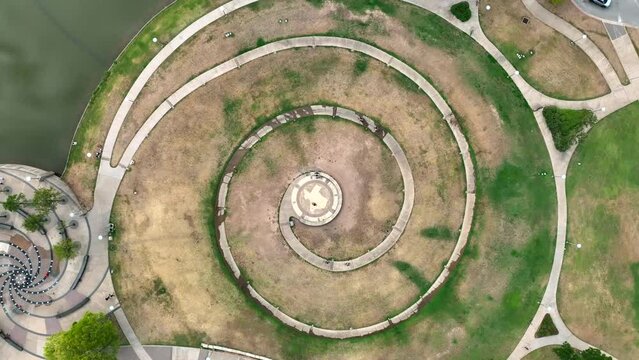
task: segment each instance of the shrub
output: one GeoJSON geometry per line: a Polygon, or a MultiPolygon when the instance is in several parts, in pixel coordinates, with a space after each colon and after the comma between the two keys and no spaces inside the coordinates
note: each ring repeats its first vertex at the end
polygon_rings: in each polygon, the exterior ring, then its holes
{"type": "Polygon", "coordinates": [[[354,74],[355,76],[359,76],[365,72],[368,68],[369,62],[368,58],[364,57],[357,57],[359,58],[355,61],[354,70],[354,74]]]}
{"type": "Polygon", "coordinates": [[[80,247],[80,243],[70,240],[72,239],[65,238],[55,245],[53,248],[55,255],[62,259],[70,259],[75,258],[78,254],[80,247]]]}
{"type": "Polygon", "coordinates": [[[562,109],[552,106],[543,109],[543,115],[552,134],[554,143],[558,151],[567,151],[571,146],[579,141],[583,134],[584,127],[594,124],[596,118],[591,110],[578,110],[562,109]]]}
{"type": "Polygon", "coordinates": [[[56,209],[57,203],[61,201],[61,197],[60,193],[53,189],[49,188],[40,188],[35,190],[33,198],[31,204],[40,214],[45,214],[56,209]]]}
{"type": "Polygon", "coordinates": [[[463,22],[467,21],[471,18],[472,14],[469,4],[467,1],[462,1],[451,6],[450,10],[453,15],[459,20],[463,22]]]}
{"type": "Polygon", "coordinates": [[[559,347],[552,350],[557,355],[559,359],[564,360],[612,360],[611,357],[604,354],[598,349],[592,347],[585,350],[581,351],[570,346],[570,343],[565,342],[559,347]]]}
{"type": "Polygon", "coordinates": [[[543,319],[536,333],[535,332],[535,337],[538,338],[549,336],[556,335],[559,333],[550,315],[546,314],[543,319]]]}
{"type": "Polygon", "coordinates": [[[442,226],[434,226],[436,227],[431,227],[423,229],[420,233],[422,237],[446,240],[450,240],[453,239],[453,232],[449,228],[442,226]]]}

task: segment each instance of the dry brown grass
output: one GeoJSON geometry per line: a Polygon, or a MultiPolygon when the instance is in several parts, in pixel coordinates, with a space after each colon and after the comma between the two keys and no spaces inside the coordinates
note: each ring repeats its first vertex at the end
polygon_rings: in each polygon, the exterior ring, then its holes
{"type": "Polygon", "coordinates": [[[482,29],[491,40],[534,87],[549,95],[575,99],[579,99],[596,97],[607,93],[609,89],[602,75],[587,55],[579,47],[570,44],[570,40],[535,18],[525,7],[521,1],[505,0],[490,1],[491,11],[486,11],[484,6],[480,6],[480,18],[482,29]],[[529,50],[534,50],[534,55],[521,60],[516,57],[516,52],[528,54],[529,50]],[[529,18],[529,24],[522,23],[523,17],[529,18]]]}
{"type": "MultiPolygon", "coordinates": [[[[443,179],[459,179],[461,169],[448,164],[459,164],[459,158],[446,127],[425,96],[412,93],[398,87],[388,69],[373,62],[365,75],[351,81],[353,56],[345,52],[315,49],[286,52],[265,58],[210,83],[180,103],[152,133],[138,152],[134,169],[126,175],[116,202],[121,223],[121,246],[114,255],[121,268],[118,278],[118,294],[137,333],[144,342],[171,342],[174,334],[196,331],[205,333],[208,341],[248,350],[278,358],[286,345],[279,330],[246,305],[245,297],[231,284],[213,255],[202,215],[202,202],[210,179],[215,176],[240,138],[225,135],[222,111],[224,98],[243,98],[242,134],[252,127],[256,116],[273,114],[283,103],[306,104],[329,99],[381,119],[391,128],[413,160],[414,169],[422,169],[419,197],[428,200],[418,202],[406,235],[388,257],[409,262],[426,274],[432,274],[442,265],[436,260],[449,253],[441,242],[434,244],[414,235],[422,226],[448,224],[454,229],[459,225],[462,204],[445,204],[442,199],[460,198],[463,187],[461,181],[441,195],[437,190],[448,186],[443,179]],[[301,71],[309,88],[299,91],[283,85],[282,74],[267,71],[280,68],[282,62],[301,71]],[[171,296],[170,306],[146,294],[155,278],[162,278],[171,296]],[[328,66],[311,67],[320,54],[335,53],[328,66]],[[399,139],[401,134],[420,135],[419,139],[399,139]],[[433,203],[441,210],[433,214],[433,203]],[[427,173],[435,168],[439,173],[427,173]]],[[[466,259],[465,272],[457,287],[464,303],[481,310],[460,316],[422,317],[410,327],[410,336],[397,342],[378,337],[366,342],[336,342],[325,354],[314,357],[358,359],[451,358],[463,351],[471,335],[466,330],[481,327],[485,314],[495,311],[507,286],[510,272],[493,261],[503,250],[520,246],[532,231],[525,225],[512,221],[503,212],[493,209],[487,199],[481,198],[478,207],[477,231],[472,240],[478,259],[466,259]]],[[[427,46],[395,21],[375,12],[370,17],[376,24],[357,33],[402,57],[432,78],[464,121],[480,169],[491,174],[512,153],[510,136],[496,109],[455,70],[467,67],[469,61],[427,46]]],[[[382,310],[397,309],[398,304],[406,303],[417,291],[391,267],[381,263],[377,267],[389,269],[384,276],[394,282],[366,296],[362,304],[348,305],[355,314],[349,320],[361,322],[378,317],[381,311],[364,306],[383,293],[397,287],[398,295],[381,304],[382,310]]],[[[202,68],[198,62],[191,62],[191,67],[178,75],[167,72],[152,85],[169,92],[202,68]]],[[[190,58],[212,56],[212,49],[202,45],[189,47],[170,67],[190,58]]],[[[343,12],[325,8],[317,23],[340,21],[343,12]]],[[[290,24],[305,18],[312,9],[300,4],[299,13],[290,13],[290,24]]],[[[288,308],[303,318],[319,317],[299,308],[288,308]]],[[[155,105],[148,97],[139,106],[151,111],[155,105]]],[[[348,286],[370,288],[370,278],[348,286]]],[[[141,123],[145,116],[143,111],[127,120],[141,123]]],[[[280,264],[280,269],[293,269],[294,259],[280,264]]],[[[239,27],[229,15],[227,28],[239,27]]],[[[506,344],[511,334],[495,343],[506,344]]],[[[270,14],[273,22],[282,15],[270,14]]],[[[512,344],[508,343],[502,351],[507,352],[512,344]]],[[[336,319],[318,319],[326,323],[336,319]]]]}
{"type": "Polygon", "coordinates": [[[327,31],[335,25],[334,21],[327,13],[329,9],[319,9],[304,1],[278,1],[271,6],[258,12],[254,11],[249,8],[243,8],[203,29],[171,56],[151,78],[132,108],[126,121],[119,134],[112,161],[114,165],[124,152],[124,144],[128,143],[143,122],[162,101],[195,75],[203,72],[217,64],[221,63],[236,55],[243,49],[254,47],[258,38],[268,40],[287,37],[297,34],[313,34],[327,31]],[[234,36],[228,39],[222,35],[227,31],[234,31],[234,36]],[[287,24],[279,24],[277,19],[290,19],[287,24]]]}
{"type": "Polygon", "coordinates": [[[635,191],[628,191],[621,197],[614,200],[605,200],[590,192],[580,191],[570,197],[569,208],[569,217],[571,222],[569,237],[570,241],[579,241],[583,246],[579,251],[570,246],[565,257],[560,286],[560,303],[562,316],[573,332],[582,339],[615,355],[630,358],[639,357],[639,350],[636,346],[638,335],[633,323],[634,313],[632,301],[634,284],[630,269],[631,264],[639,262],[639,250],[636,245],[636,240],[639,233],[639,210],[636,205],[639,200],[639,193],[635,191]],[[605,213],[605,220],[597,219],[598,215],[598,208],[605,213]],[[612,232],[602,232],[602,227],[611,227],[617,229],[612,232]],[[603,225],[600,221],[605,221],[608,225],[603,225]]]}
{"type": "MultiPolygon", "coordinates": [[[[296,96],[295,102],[303,104],[319,98],[339,102],[356,109],[368,108],[377,117],[389,120],[388,124],[406,151],[413,164],[417,195],[413,218],[400,242],[384,261],[351,274],[337,275],[317,270],[296,257],[286,246],[280,236],[275,219],[277,207],[291,171],[278,170],[279,186],[267,187],[249,194],[233,190],[230,204],[244,203],[255,197],[261,199],[258,204],[244,208],[231,206],[227,227],[232,247],[240,265],[262,294],[294,316],[322,326],[347,328],[384,320],[389,314],[401,310],[414,300],[418,293],[417,288],[393,267],[393,260],[406,261],[422,271],[425,278],[432,280],[440,270],[442,262],[449,256],[455,243],[423,239],[418,232],[425,227],[443,224],[455,229],[460,226],[463,208],[462,181],[455,146],[445,127],[435,125],[440,121],[425,97],[397,90],[387,69],[382,64],[371,64],[371,70],[357,79],[336,74],[351,74],[356,56],[344,51],[338,59],[333,50],[302,50],[273,56],[271,64],[286,63],[291,71],[302,72],[305,68],[326,67],[324,75],[305,75],[304,88],[291,90],[304,93],[296,96]],[[237,231],[236,216],[252,219],[246,226],[251,236],[245,236],[241,226],[237,231]],[[386,99],[383,105],[371,106],[368,99],[382,97],[386,99]],[[443,188],[444,197],[437,196],[438,187],[443,188]],[[235,198],[236,193],[245,195],[244,201],[235,198]],[[452,162],[440,158],[448,157],[452,162]]],[[[236,119],[247,129],[258,115],[274,111],[282,100],[292,96],[289,79],[269,66],[257,61],[244,67],[241,72],[246,77],[223,79],[225,91],[219,91],[219,83],[210,86],[176,108],[188,110],[180,116],[182,122],[194,117],[191,102],[208,103],[207,114],[198,114],[196,118],[207,118],[218,122],[223,115],[222,108],[213,104],[245,94],[243,88],[251,88],[251,96],[245,96],[243,106],[236,119]],[[258,101],[261,109],[252,111],[258,101]]],[[[158,164],[184,164],[193,153],[188,150],[206,147],[189,133],[188,144],[182,144],[183,150],[174,152],[171,159],[153,159],[153,170],[158,173],[158,164]]],[[[154,227],[146,221],[162,216],[143,210],[131,220],[141,224],[132,233],[149,232],[154,227]]],[[[149,205],[153,208],[177,195],[173,189],[164,195],[155,193],[149,205]]],[[[165,236],[182,228],[173,220],[169,234],[163,225],[157,229],[165,236]]],[[[253,179],[265,178],[268,168],[255,167],[253,179]]],[[[133,186],[140,195],[148,193],[146,181],[133,186]]],[[[174,205],[177,214],[188,213],[192,205],[187,203],[184,208],[174,205]]],[[[170,142],[185,142],[183,137],[174,135],[170,142]]],[[[182,231],[195,231],[187,220],[182,231]]],[[[212,139],[230,136],[223,132],[215,135],[212,139]]],[[[146,156],[140,155],[137,162],[145,162],[146,156]]],[[[212,142],[208,136],[201,137],[203,142],[212,142]]],[[[176,189],[171,180],[166,188],[176,189]]],[[[169,151],[156,149],[152,154],[169,151]]],[[[180,298],[188,297],[179,290],[180,298]]],[[[154,178],[165,178],[155,173],[154,178]]],[[[209,162],[220,164],[219,159],[209,162]]],[[[146,314],[145,321],[153,314],[146,314]]]]}
{"type": "MultiPolygon", "coordinates": [[[[330,135],[327,131],[314,135],[320,138],[311,138],[306,151],[294,151],[303,155],[302,159],[289,156],[278,161],[277,171],[269,178],[267,161],[242,173],[231,188],[229,216],[226,223],[230,244],[241,268],[259,291],[289,314],[319,326],[344,328],[362,326],[386,319],[390,313],[399,312],[415,299],[418,293],[414,285],[394,268],[393,261],[408,262],[421,271],[426,279],[433,280],[452,251],[455,242],[423,239],[420,235],[420,229],[441,224],[455,230],[460,227],[463,208],[462,177],[455,145],[443,123],[425,97],[397,89],[392,80],[392,74],[381,64],[371,62],[369,71],[355,80],[351,76],[336,75],[352,73],[355,57],[344,51],[339,58],[332,56],[333,51],[323,50],[318,51],[299,50],[292,58],[289,53],[280,60],[295,71],[330,62],[329,77],[320,76],[317,84],[301,91],[302,103],[317,98],[340,102],[346,101],[357,110],[371,109],[390,129],[399,142],[403,145],[413,169],[416,194],[414,212],[405,233],[389,255],[360,270],[342,274],[326,272],[310,266],[290,250],[281,236],[276,220],[279,202],[290,181],[302,171],[316,166],[333,175],[343,184],[345,203],[344,215],[348,214],[350,203],[359,201],[358,191],[373,191],[363,180],[371,177],[373,184],[382,184],[381,174],[374,174],[382,164],[381,157],[363,160],[366,143],[360,136],[369,137],[369,143],[381,146],[378,140],[349,124],[350,132],[333,124],[344,135],[322,143],[317,140],[330,135]],[[383,99],[384,109],[370,105],[369,99],[383,99]],[[266,187],[263,179],[269,179],[266,187]]],[[[350,219],[344,216],[340,227],[347,229],[380,226],[389,218],[368,225],[364,217],[356,215],[350,219]]],[[[268,77],[268,86],[281,89],[287,86],[286,76],[268,77]]],[[[270,146],[268,140],[255,151],[285,154],[285,150],[270,146]]],[[[364,246],[379,243],[385,234],[372,232],[361,234],[373,238],[364,246]]],[[[274,139],[294,150],[285,140],[290,134],[273,134],[274,139]]],[[[268,104],[272,97],[265,93],[257,97],[262,105],[268,104]]],[[[248,111],[242,111],[242,118],[255,116],[248,111]]],[[[361,231],[356,231],[343,234],[348,237],[361,231]]],[[[256,155],[255,161],[266,160],[256,155]]],[[[267,69],[257,63],[256,68],[267,69]]],[[[387,188],[381,193],[393,191],[387,188]]]]}
{"type": "Polygon", "coordinates": [[[629,84],[628,78],[604,26],[602,22],[585,14],[574,5],[572,1],[565,1],[558,5],[554,5],[548,0],[543,0],[539,2],[547,9],[573,25],[584,32],[597,46],[601,50],[611,63],[615,71],[623,84],[629,84]]]}

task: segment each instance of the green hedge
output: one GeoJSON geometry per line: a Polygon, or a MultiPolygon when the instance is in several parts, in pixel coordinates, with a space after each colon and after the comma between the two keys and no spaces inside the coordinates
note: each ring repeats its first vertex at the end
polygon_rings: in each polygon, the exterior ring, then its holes
{"type": "Polygon", "coordinates": [[[451,6],[450,10],[453,15],[458,19],[463,22],[464,22],[468,21],[471,17],[472,14],[470,8],[469,3],[466,1],[462,1],[451,6]]]}
{"type": "Polygon", "coordinates": [[[543,115],[552,134],[555,147],[560,151],[566,151],[582,137],[584,128],[589,125],[595,124],[596,118],[593,112],[589,110],[579,110],[561,109],[554,106],[550,106],[543,109],[543,115]]]}

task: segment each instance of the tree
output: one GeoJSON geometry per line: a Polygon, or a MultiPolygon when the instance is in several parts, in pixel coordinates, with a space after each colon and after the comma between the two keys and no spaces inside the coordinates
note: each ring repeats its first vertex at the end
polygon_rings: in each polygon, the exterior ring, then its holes
{"type": "Polygon", "coordinates": [[[75,258],[78,254],[80,247],[79,242],[74,241],[68,238],[65,238],[58,243],[53,247],[55,255],[62,259],[70,259],[75,258]]]}
{"type": "Polygon", "coordinates": [[[598,349],[592,347],[585,350],[581,351],[572,347],[569,343],[565,342],[559,347],[552,350],[557,355],[559,359],[564,360],[612,360],[611,356],[607,356],[598,349]]]}
{"type": "Polygon", "coordinates": [[[581,352],[581,356],[583,360],[611,360],[613,359],[609,356],[604,354],[601,350],[594,348],[591,347],[581,352]]]}
{"type": "Polygon", "coordinates": [[[469,4],[467,1],[462,1],[451,6],[450,10],[453,15],[458,19],[463,22],[467,21],[471,18],[472,14],[469,4]]]}
{"type": "Polygon", "coordinates": [[[26,217],[23,224],[25,229],[28,231],[33,232],[37,231],[41,228],[43,223],[44,223],[45,217],[43,214],[37,213],[39,214],[36,214],[30,215],[26,217]]]}
{"type": "Polygon", "coordinates": [[[35,190],[33,198],[31,204],[38,212],[46,214],[50,211],[55,210],[57,203],[62,200],[60,193],[55,190],[51,188],[40,188],[35,190]]]}
{"type": "Polygon", "coordinates": [[[13,194],[8,196],[6,200],[2,204],[5,210],[13,212],[16,212],[22,206],[27,203],[26,196],[22,193],[18,193],[20,194],[13,194]]]}
{"type": "Polygon", "coordinates": [[[118,330],[105,314],[88,312],[84,314],[83,318],[73,324],[69,330],[58,333],[50,337],[44,347],[44,355],[47,360],[115,360],[119,345],[119,337],[118,330]]]}

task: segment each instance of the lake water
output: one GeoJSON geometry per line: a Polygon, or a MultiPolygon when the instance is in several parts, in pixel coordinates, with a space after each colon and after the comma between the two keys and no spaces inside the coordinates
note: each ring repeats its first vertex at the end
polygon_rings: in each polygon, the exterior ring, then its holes
{"type": "Polygon", "coordinates": [[[30,165],[59,173],[63,170],[72,137],[83,110],[104,73],[131,38],[148,20],[172,0],[0,0],[0,163],[14,163],[30,165]]]}

